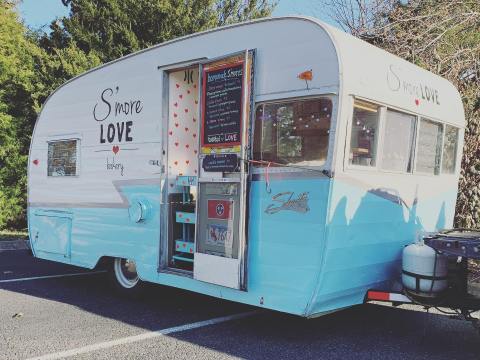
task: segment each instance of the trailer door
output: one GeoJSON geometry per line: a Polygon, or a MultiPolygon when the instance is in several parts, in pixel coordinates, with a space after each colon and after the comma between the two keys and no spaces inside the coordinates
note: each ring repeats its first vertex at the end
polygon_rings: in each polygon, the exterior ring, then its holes
{"type": "Polygon", "coordinates": [[[199,280],[232,288],[246,290],[245,264],[246,264],[247,211],[249,134],[249,127],[253,105],[252,97],[254,51],[250,50],[202,64],[201,71],[201,104],[200,147],[196,239],[196,247],[194,259],[194,278],[199,280]]]}

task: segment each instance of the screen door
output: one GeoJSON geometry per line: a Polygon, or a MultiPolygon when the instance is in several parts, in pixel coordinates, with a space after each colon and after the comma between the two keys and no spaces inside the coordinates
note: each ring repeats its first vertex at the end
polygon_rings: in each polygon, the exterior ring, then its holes
{"type": "Polygon", "coordinates": [[[245,264],[246,260],[246,212],[248,163],[249,127],[253,104],[252,100],[254,51],[250,50],[204,63],[201,68],[200,147],[196,240],[196,246],[194,260],[194,278],[199,280],[232,288],[246,290],[245,264]]]}

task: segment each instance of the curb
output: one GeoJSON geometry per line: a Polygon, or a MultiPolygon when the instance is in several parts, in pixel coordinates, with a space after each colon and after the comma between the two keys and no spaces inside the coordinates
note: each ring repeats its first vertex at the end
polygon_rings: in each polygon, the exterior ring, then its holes
{"type": "Polygon", "coordinates": [[[0,241],[0,252],[2,251],[17,250],[28,250],[30,249],[29,242],[28,240],[13,240],[11,241],[0,241]]]}

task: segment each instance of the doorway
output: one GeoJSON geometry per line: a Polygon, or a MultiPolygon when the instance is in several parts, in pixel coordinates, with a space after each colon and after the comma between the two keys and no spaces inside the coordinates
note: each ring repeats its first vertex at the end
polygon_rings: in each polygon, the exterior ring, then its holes
{"type": "Polygon", "coordinates": [[[168,231],[167,250],[167,268],[189,271],[193,271],[193,264],[196,215],[198,159],[199,144],[198,140],[199,126],[199,86],[198,81],[199,73],[198,66],[179,69],[168,72],[168,90],[167,163],[166,176],[168,217],[167,224],[168,231]]]}

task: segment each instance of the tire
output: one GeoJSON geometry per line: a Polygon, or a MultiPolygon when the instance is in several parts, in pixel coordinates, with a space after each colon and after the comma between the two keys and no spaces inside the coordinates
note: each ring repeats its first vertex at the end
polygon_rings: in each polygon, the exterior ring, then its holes
{"type": "Polygon", "coordinates": [[[143,288],[142,283],[136,271],[135,263],[132,260],[120,258],[116,258],[111,261],[108,272],[109,274],[109,279],[115,291],[122,295],[129,296],[137,296],[141,294],[143,288]]]}

